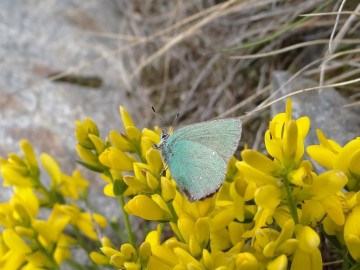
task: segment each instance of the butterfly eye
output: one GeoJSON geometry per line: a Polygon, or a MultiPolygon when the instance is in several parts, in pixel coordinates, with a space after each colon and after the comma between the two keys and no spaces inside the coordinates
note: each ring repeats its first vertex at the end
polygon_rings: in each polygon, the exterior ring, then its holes
{"type": "Polygon", "coordinates": [[[167,138],[169,135],[168,134],[163,132],[162,134],[161,132],[161,138],[162,140],[167,138]]]}

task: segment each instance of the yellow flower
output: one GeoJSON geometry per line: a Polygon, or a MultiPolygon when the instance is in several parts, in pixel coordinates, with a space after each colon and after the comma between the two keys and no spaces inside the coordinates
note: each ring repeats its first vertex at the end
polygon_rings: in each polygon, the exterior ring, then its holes
{"type": "Polygon", "coordinates": [[[36,177],[38,176],[40,172],[34,149],[33,148],[30,143],[26,140],[21,140],[20,143],[20,147],[24,155],[24,160],[26,164],[30,175],[34,177],[36,177]]]}
{"type": "Polygon", "coordinates": [[[308,147],[307,148],[307,153],[316,161],[321,165],[327,168],[332,169],[334,168],[334,162],[336,158],[336,157],[341,149],[341,146],[334,141],[332,140],[327,139],[325,135],[323,134],[321,130],[317,129],[316,131],[318,139],[319,139],[320,143],[319,145],[312,145],[308,147]]]}
{"type": "Polygon", "coordinates": [[[272,160],[260,153],[256,151],[252,150],[243,150],[241,153],[242,161],[235,163],[240,172],[242,173],[245,180],[251,179],[251,182],[255,182],[258,187],[263,185],[270,184],[277,185],[278,181],[276,175],[278,170],[278,166],[272,160]]]}
{"type": "Polygon", "coordinates": [[[335,170],[339,170],[345,173],[348,178],[347,188],[351,191],[359,191],[360,187],[360,171],[359,167],[360,161],[360,137],[351,141],[344,146],[339,152],[335,160],[334,167],[335,170]]]}
{"type": "Polygon", "coordinates": [[[70,249],[71,246],[76,244],[77,242],[75,239],[65,234],[60,234],[59,238],[57,242],[55,251],[54,252],[54,259],[58,265],[62,265],[61,264],[63,261],[72,257],[70,249]]]}
{"type": "Polygon", "coordinates": [[[359,262],[360,260],[360,225],[359,221],[360,217],[360,206],[356,206],[352,211],[347,218],[345,223],[344,230],[344,237],[345,243],[353,259],[359,262]]]}
{"type": "Polygon", "coordinates": [[[257,259],[254,255],[248,252],[244,252],[239,254],[236,256],[236,264],[237,270],[258,270],[262,269],[260,264],[257,259]]]}
{"type": "MultiPolygon", "coordinates": [[[[303,188],[297,195],[299,200],[308,199],[318,201],[329,216],[336,223],[340,225],[344,224],[345,218],[343,211],[342,202],[337,195],[346,184],[347,182],[347,177],[340,171],[328,171],[318,176],[313,173],[312,180],[313,178],[312,184],[303,188]]],[[[315,210],[322,211],[318,208],[312,209],[312,211],[315,215],[315,210]]],[[[312,221],[309,215],[308,217],[312,221]]],[[[320,215],[316,214],[318,217],[320,215]]]]}
{"type": "Polygon", "coordinates": [[[61,195],[65,197],[69,197],[74,199],[78,199],[80,194],[83,193],[89,184],[87,180],[83,178],[80,172],[76,170],[74,171],[72,176],[69,176],[61,172],[60,168],[58,164],[50,155],[43,153],[40,157],[42,163],[45,169],[51,177],[51,183],[52,189],[58,191],[61,195]]]}
{"type": "Polygon", "coordinates": [[[18,269],[24,264],[27,253],[28,255],[31,251],[30,247],[11,229],[9,228],[1,232],[0,239],[1,250],[0,253],[0,269],[18,269]]]}
{"type": "Polygon", "coordinates": [[[157,269],[172,270],[178,263],[179,258],[178,257],[173,251],[161,245],[156,245],[158,246],[153,246],[151,247],[152,251],[152,255],[149,260],[148,265],[147,264],[148,269],[157,269]]]}
{"type": "Polygon", "coordinates": [[[288,265],[288,261],[286,255],[282,254],[269,263],[268,262],[267,269],[270,270],[286,270],[288,265]]]}
{"type": "Polygon", "coordinates": [[[13,228],[13,227],[22,225],[26,227],[30,224],[32,219],[37,215],[39,207],[38,199],[31,188],[21,188],[19,187],[15,189],[15,193],[9,202],[1,203],[0,206],[0,225],[9,228],[13,228]]]}
{"type": "Polygon", "coordinates": [[[162,176],[160,180],[161,182],[161,195],[164,199],[164,200],[168,202],[174,199],[176,194],[176,187],[174,183],[167,178],[163,177],[162,176]]]}
{"type": "Polygon", "coordinates": [[[188,214],[196,220],[196,219],[207,216],[213,211],[216,205],[216,196],[211,197],[205,199],[201,201],[191,202],[184,196],[186,195],[181,194],[177,191],[173,202],[172,203],[177,216],[179,216],[184,212],[188,214]]]}
{"type": "Polygon", "coordinates": [[[119,250],[115,249],[113,243],[106,237],[102,239],[102,246],[100,249],[103,254],[96,252],[91,252],[90,256],[93,261],[97,264],[102,265],[110,265],[115,267],[118,269],[140,269],[146,266],[149,260],[152,255],[151,246],[149,242],[142,243],[138,250],[135,247],[128,243],[122,244],[119,250]]]}
{"type": "Polygon", "coordinates": [[[322,261],[321,254],[318,248],[320,241],[319,235],[311,228],[309,226],[297,225],[295,232],[296,232],[296,237],[298,241],[298,247],[295,252],[293,258],[291,269],[292,270],[308,269],[321,270],[322,268],[322,261]]]}
{"type": "Polygon", "coordinates": [[[75,199],[79,199],[79,196],[84,193],[84,192],[89,185],[89,181],[84,178],[83,177],[80,171],[76,170],[74,170],[71,176],[65,175],[67,174],[62,174],[62,176],[60,184],[58,188],[59,192],[65,197],[69,197],[75,199]]]}
{"type": "Polygon", "coordinates": [[[124,182],[136,193],[143,193],[152,194],[157,192],[160,186],[159,177],[163,167],[160,155],[158,150],[153,149],[149,149],[146,155],[146,159],[147,163],[135,162],[133,165],[134,176],[124,176],[124,182]]]}
{"type": "Polygon", "coordinates": [[[24,158],[21,157],[13,153],[10,153],[7,160],[0,157],[0,172],[4,180],[4,186],[10,186],[10,185],[22,187],[30,187],[38,185],[39,169],[35,154],[33,149],[30,143],[25,140],[20,141],[20,146],[24,154],[24,158]]]}
{"type": "Polygon", "coordinates": [[[314,249],[313,253],[309,253],[305,252],[301,249],[297,249],[292,260],[292,262],[290,270],[302,270],[306,269],[317,270],[322,270],[323,268],[321,253],[320,253],[319,249],[314,249]]]}
{"type": "Polygon", "coordinates": [[[91,119],[87,118],[82,122],[78,121],[75,122],[76,128],[75,132],[75,136],[80,146],[81,146],[87,149],[95,149],[94,143],[92,141],[89,137],[89,135],[92,135],[99,136],[99,131],[96,125],[91,119]]]}
{"type": "Polygon", "coordinates": [[[310,156],[320,164],[325,167],[330,169],[342,171],[346,175],[348,179],[347,186],[348,190],[353,191],[358,191],[360,187],[360,170],[358,165],[360,161],[360,137],[353,140],[348,143],[343,147],[340,146],[335,142],[326,138],[324,134],[319,130],[317,130],[317,134],[321,145],[313,145],[308,147],[307,151],[310,156]]]}
{"type": "Polygon", "coordinates": [[[105,166],[112,169],[120,171],[131,171],[133,168],[133,159],[117,148],[115,147],[108,147],[104,152],[100,154],[99,159],[100,162],[105,166]]]}
{"type": "Polygon", "coordinates": [[[276,115],[270,123],[269,128],[265,135],[265,145],[268,152],[276,161],[280,162],[285,170],[296,168],[301,160],[304,153],[304,146],[303,142],[308,132],[311,123],[307,117],[302,117],[296,120],[297,121],[291,119],[291,102],[288,98],[286,105],[286,112],[281,114],[276,115]]]}
{"type": "Polygon", "coordinates": [[[282,190],[272,185],[265,185],[260,187],[256,190],[254,199],[256,204],[258,205],[258,209],[255,215],[254,219],[255,225],[251,231],[247,231],[243,236],[247,238],[252,237],[258,228],[260,228],[268,224],[272,224],[272,218],[278,205],[281,202],[283,194],[282,190]]]}
{"type": "Polygon", "coordinates": [[[169,220],[171,219],[171,215],[168,211],[163,209],[159,204],[149,197],[145,195],[137,195],[127,203],[124,207],[126,212],[132,215],[138,216],[144,219],[149,220],[155,220],[162,221],[169,220]]]}
{"type": "Polygon", "coordinates": [[[289,99],[286,104],[286,112],[276,115],[269,124],[269,128],[265,134],[265,146],[272,159],[254,150],[244,150],[241,154],[243,161],[235,163],[237,167],[247,183],[255,183],[254,194],[255,202],[258,208],[253,219],[255,222],[253,229],[244,233],[243,237],[252,237],[257,229],[273,222],[273,218],[281,204],[288,207],[289,212],[296,223],[299,223],[298,212],[298,207],[302,200],[301,196],[298,196],[299,191],[311,185],[313,180],[313,174],[310,162],[302,160],[304,152],[304,141],[309,129],[310,123],[308,117],[302,117],[294,121],[291,116],[291,102],[289,99]]]}
{"type": "Polygon", "coordinates": [[[296,236],[299,242],[299,248],[303,251],[307,253],[312,253],[316,249],[317,249],[320,243],[320,239],[318,234],[310,227],[308,226],[298,225],[298,226],[295,231],[296,232],[296,236]]]}
{"type": "Polygon", "coordinates": [[[124,107],[120,106],[120,112],[122,120],[125,130],[125,135],[133,144],[137,145],[140,139],[141,135],[141,133],[138,128],[134,125],[133,121],[128,113],[124,107]]]}
{"type": "Polygon", "coordinates": [[[96,153],[95,153],[91,150],[86,148],[79,144],[76,144],[75,148],[76,148],[77,153],[82,160],[83,161],[82,164],[86,167],[94,171],[99,172],[103,172],[104,168],[104,167],[99,160],[99,159],[96,153]]]}
{"type": "Polygon", "coordinates": [[[101,215],[96,213],[91,214],[86,212],[82,212],[76,205],[61,205],[57,204],[53,207],[53,211],[49,218],[50,221],[53,222],[65,219],[66,221],[69,217],[69,222],[75,226],[81,231],[88,237],[95,240],[99,238],[98,237],[95,230],[95,226],[96,226],[105,227],[107,222],[105,218],[101,215]]]}

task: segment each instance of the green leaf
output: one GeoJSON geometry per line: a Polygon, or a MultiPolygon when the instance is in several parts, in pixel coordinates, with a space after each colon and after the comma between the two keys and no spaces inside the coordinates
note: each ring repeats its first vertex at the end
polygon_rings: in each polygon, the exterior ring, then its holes
{"type": "Polygon", "coordinates": [[[103,173],[104,171],[104,169],[102,168],[96,167],[82,161],[76,160],[76,164],[77,163],[90,170],[96,172],[103,173]]]}
{"type": "Polygon", "coordinates": [[[116,196],[122,195],[126,190],[128,186],[127,185],[123,180],[118,180],[118,179],[114,181],[113,186],[113,191],[116,196]]]}

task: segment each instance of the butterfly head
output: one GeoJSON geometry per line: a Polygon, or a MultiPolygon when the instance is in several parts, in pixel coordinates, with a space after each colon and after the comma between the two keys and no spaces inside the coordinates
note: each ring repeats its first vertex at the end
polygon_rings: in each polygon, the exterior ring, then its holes
{"type": "MultiPolygon", "coordinates": [[[[155,143],[154,147],[155,149],[159,149],[163,148],[164,145],[166,141],[172,132],[172,129],[167,129],[165,124],[161,118],[160,117],[155,110],[155,109],[152,105],[152,109],[153,111],[160,121],[162,128],[163,131],[162,132],[160,138],[160,143],[156,145],[155,143]]],[[[173,125],[174,125],[179,116],[179,114],[178,112],[174,120],[173,125]]]]}
{"type": "Polygon", "coordinates": [[[160,138],[160,140],[159,144],[155,144],[154,146],[157,150],[158,149],[162,148],[166,141],[170,135],[167,131],[162,131],[160,138]]]}

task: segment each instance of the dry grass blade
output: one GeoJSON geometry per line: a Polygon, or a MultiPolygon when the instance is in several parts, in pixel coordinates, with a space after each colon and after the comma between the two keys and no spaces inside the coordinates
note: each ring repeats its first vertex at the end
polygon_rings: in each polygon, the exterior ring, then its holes
{"type": "Polygon", "coordinates": [[[247,113],[249,115],[250,115],[256,112],[263,110],[280,101],[291,97],[297,95],[305,93],[309,91],[312,91],[324,89],[334,88],[353,84],[358,83],[360,82],[360,78],[352,80],[346,81],[344,81],[339,83],[322,86],[313,87],[309,88],[302,89],[297,91],[295,91],[289,94],[287,94],[263,106],[252,111],[247,113]]]}
{"type": "MultiPolygon", "coordinates": [[[[243,59],[241,60],[248,59],[253,59],[267,57],[276,55],[284,53],[293,50],[305,47],[317,45],[322,44],[328,44],[329,42],[330,41],[323,39],[325,40],[316,40],[305,42],[300,43],[290,46],[278,50],[274,50],[270,52],[264,53],[255,54],[238,56],[233,56],[229,58],[232,59],[239,59],[237,60],[243,59]]],[[[332,43],[349,44],[358,44],[360,43],[360,39],[353,39],[349,40],[343,39],[344,40],[335,41],[332,43]]]]}

